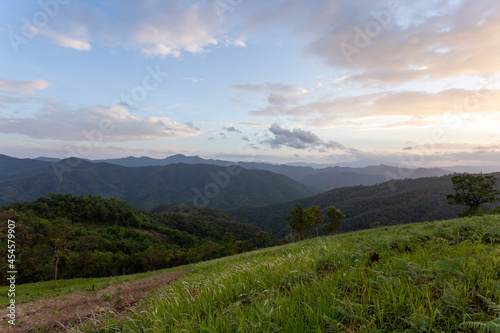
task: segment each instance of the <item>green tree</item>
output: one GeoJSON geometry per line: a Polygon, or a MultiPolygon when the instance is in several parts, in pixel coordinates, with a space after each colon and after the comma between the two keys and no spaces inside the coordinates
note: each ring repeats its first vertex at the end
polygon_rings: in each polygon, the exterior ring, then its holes
{"type": "Polygon", "coordinates": [[[322,224],[324,220],[324,217],[321,211],[321,210],[320,206],[311,206],[305,210],[303,215],[304,219],[304,226],[308,233],[311,238],[312,236],[312,232],[313,228],[316,228],[317,235],[318,237],[318,225],[322,224]]]}
{"type": "Polygon", "coordinates": [[[459,217],[467,217],[479,215],[482,215],[486,209],[482,204],[494,202],[500,200],[497,196],[500,195],[500,191],[494,189],[496,178],[491,175],[486,176],[480,175],[475,176],[468,174],[458,174],[451,178],[454,188],[456,194],[447,194],[448,203],[454,205],[462,205],[469,206],[467,209],[459,213],[459,217]]]}
{"type": "Polygon", "coordinates": [[[49,244],[52,251],[54,255],[54,280],[57,280],[58,274],[58,265],[62,255],[66,253],[71,244],[68,240],[68,237],[70,233],[70,229],[68,221],[63,218],[58,218],[52,222],[50,229],[50,234],[49,244]]]}
{"type": "Polygon", "coordinates": [[[299,240],[305,239],[304,234],[305,224],[304,215],[304,211],[301,205],[300,204],[296,204],[294,208],[290,210],[289,214],[285,217],[285,221],[287,221],[291,228],[295,231],[298,236],[299,240]]]}
{"type": "Polygon", "coordinates": [[[221,243],[223,245],[224,249],[226,255],[230,255],[235,254],[234,243],[235,245],[236,237],[230,232],[226,232],[223,237],[221,243]]]}
{"type": "Polygon", "coordinates": [[[345,217],[340,210],[332,206],[331,206],[326,209],[326,213],[328,217],[328,220],[324,228],[325,231],[330,234],[334,234],[337,230],[339,230],[341,226],[342,220],[345,217]]]}

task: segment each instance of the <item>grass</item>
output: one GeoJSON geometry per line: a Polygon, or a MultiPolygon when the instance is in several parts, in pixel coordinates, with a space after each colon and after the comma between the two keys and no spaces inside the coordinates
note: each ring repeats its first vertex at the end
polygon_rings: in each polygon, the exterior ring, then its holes
{"type": "MultiPolygon", "coordinates": [[[[265,249],[178,268],[192,272],[179,280],[155,292],[132,313],[123,316],[105,315],[72,329],[75,332],[339,332],[500,332],[500,215],[394,226],[318,238],[273,248],[265,249]]],[[[67,288],[88,288],[93,282],[69,282],[67,288]]],[[[50,283],[37,284],[41,293],[51,294],[50,283]]],[[[93,279],[108,283],[108,279],[93,279]]],[[[18,286],[20,294],[23,286],[18,286]]]]}
{"type": "MultiPolygon", "coordinates": [[[[16,302],[20,303],[27,302],[38,299],[64,295],[80,291],[96,291],[107,286],[124,282],[140,280],[150,276],[176,270],[172,268],[158,271],[153,271],[135,274],[112,277],[96,278],[90,278],[84,279],[82,278],[61,280],[22,284],[16,286],[16,302]]],[[[0,306],[5,306],[9,304],[8,292],[9,286],[0,286],[0,306]]]]}
{"type": "Polygon", "coordinates": [[[500,216],[479,217],[396,226],[319,238],[193,265],[193,273],[157,292],[134,314],[118,321],[111,317],[74,329],[104,332],[391,332],[500,332],[500,216]]]}

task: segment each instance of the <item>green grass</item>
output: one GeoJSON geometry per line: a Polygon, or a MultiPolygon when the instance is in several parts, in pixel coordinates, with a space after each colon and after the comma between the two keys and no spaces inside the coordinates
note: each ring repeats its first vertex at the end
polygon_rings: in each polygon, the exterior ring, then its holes
{"type": "Polygon", "coordinates": [[[193,273],[157,292],[132,315],[118,321],[110,317],[78,330],[109,332],[396,332],[500,332],[500,216],[481,217],[389,227],[319,238],[193,265],[193,273]],[[373,254],[378,254],[378,262],[373,254]]]}
{"type": "MultiPolygon", "coordinates": [[[[61,280],[22,284],[16,286],[16,302],[20,303],[42,298],[54,296],[58,296],[80,291],[98,290],[109,285],[138,280],[154,275],[175,270],[179,268],[146,272],[137,274],[112,277],[96,278],[90,278],[84,279],[82,278],[61,280]]],[[[0,306],[5,306],[9,303],[8,292],[9,286],[0,286],[0,306]]]]}
{"type": "MultiPolygon", "coordinates": [[[[132,313],[116,317],[111,314],[75,328],[75,332],[293,332],[500,332],[500,215],[394,226],[318,238],[177,268],[188,270],[190,274],[154,293],[132,313]]],[[[44,297],[91,288],[100,288],[113,283],[139,279],[159,272],[150,272],[136,275],[110,278],[48,282],[18,286],[18,301],[44,297]]],[[[4,286],[1,291],[3,298],[7,291],[4,286]]]]}

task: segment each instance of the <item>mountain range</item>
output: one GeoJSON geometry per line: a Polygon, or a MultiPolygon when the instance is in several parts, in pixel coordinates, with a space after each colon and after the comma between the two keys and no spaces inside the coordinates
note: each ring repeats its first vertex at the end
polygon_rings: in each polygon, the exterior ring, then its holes
{"type": "MultiPolygon", "coordinates": [[[[284,221],[284,216],[298,203],[305,208],[317,205],[324,209],[331,205],[340,209],[346,217],[342,223],[342,231],[352,231],[370,228],[376,222],[381,226],[410,223],[414,222],[456,218],[463,207],[449,205],[445,195],[454,193],[450,175],[438,177],[429,177],[416,179],[392,180],[378,185],[345,187],[336,189],[316,195],[288,202],[272,204],[262,207],[242,207],[229,211],[232,215],[252,223],[271,232],[278,237],[282,237],[290,230],[284,221]]],[[[498,180],[500,177],[500,173],[492,173],[498,180]]],[[[500,190],[500,183],[495,186],[500,190]]]]}
{"type": "Polygon", "coordinates": [[[300,183],[285,176],[262,170],[248,170],[238,166],[226,166],[178,163],[161,166],[137,167],[127,167],[106,163],[96,163],[74,158],[53,162],[26,159],[22,160],[2,155],[0,155],[0,204],[9,204],[15,201],[32,201],[51,192],[76,195],[86,195],[91,194],[105,198],[116,197],[144,209],[150,209],[159,205],[168,203],[177,204],[192,204],[222,209],[228,209],[246,205],[261,205],[291,200],[317,193],[317,192],[300,183]]]}
{"type": "MultiPolygon", "coordinates": [[[[359,168],[348,167],[315,165],[321,167],[285,165],[285,164],[278,165],[259,162],[236,162],[213,159],[206,159],[196,156],[186,156],[181,154],[177,154],[163,159],[156,159],[148,157],[128,157],[124,158],[95,160],[88,162],[101,163],[106,163],[128,167],[164,166],[178,163],[189,164],[198,164],[224,166],[237,165],[249,170],[264,170],[283,175],[288,177],[320,192],[342,187],[360,185],[372,185],[394,179],[414,179],[424,177],[437,177],[453,173],[453,171],[446,170],[439,168],[405,168],[386,165],[370,166],[359,168]]],[[[52,162],[56,162],[56,159],[43,157],[39,157],[37,160],[52,162]]]]}

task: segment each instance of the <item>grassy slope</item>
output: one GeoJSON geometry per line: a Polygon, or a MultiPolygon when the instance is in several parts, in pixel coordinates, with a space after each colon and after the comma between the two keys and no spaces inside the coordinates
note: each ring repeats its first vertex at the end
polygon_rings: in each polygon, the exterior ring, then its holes
{"type": "MultiPolygon", "coordinates": [[[[402,225],[320,238],[197,264],[194,273],[158,292],[141,311],[118,324],[119,331],[130,332],[142,331],[231,332],[271,332],[275,331],[294,332],[391,332],[395,331],[426,332],[476,332],[486,323],[499,330],[500,310],[500,215],[475,218],[402,225]],[[374,262],[369,257],[374,253],[379,254],[379,260],[374,262]]],[[[102,327],[115,327],[115,323],[112,319],[102,327]]]]}
{"type": "MultiPolygon", "coordinates": [[[[139,310],[117,322],[112,318],[100,320],[100,332],[135,332],[147,330],[157,332],[234,332],[274,332],[479,332],[481,324],[496,327],[500,314],[500,216],[482,217],[393,226],[314,239],[191,265],[187,269],[191,274],[155,293],[139,310]],[[370,258],[374,252],[380,256],[374,263],[370,258]]],[[[95,326],[81,326],[85,331],[97,331],[95,326]]],[[[38,284],[40,292],[46,295],[43,289],[50,286],[38,284]]],[[[23,286],[18,286],[20,294],[23,286]]]]}

